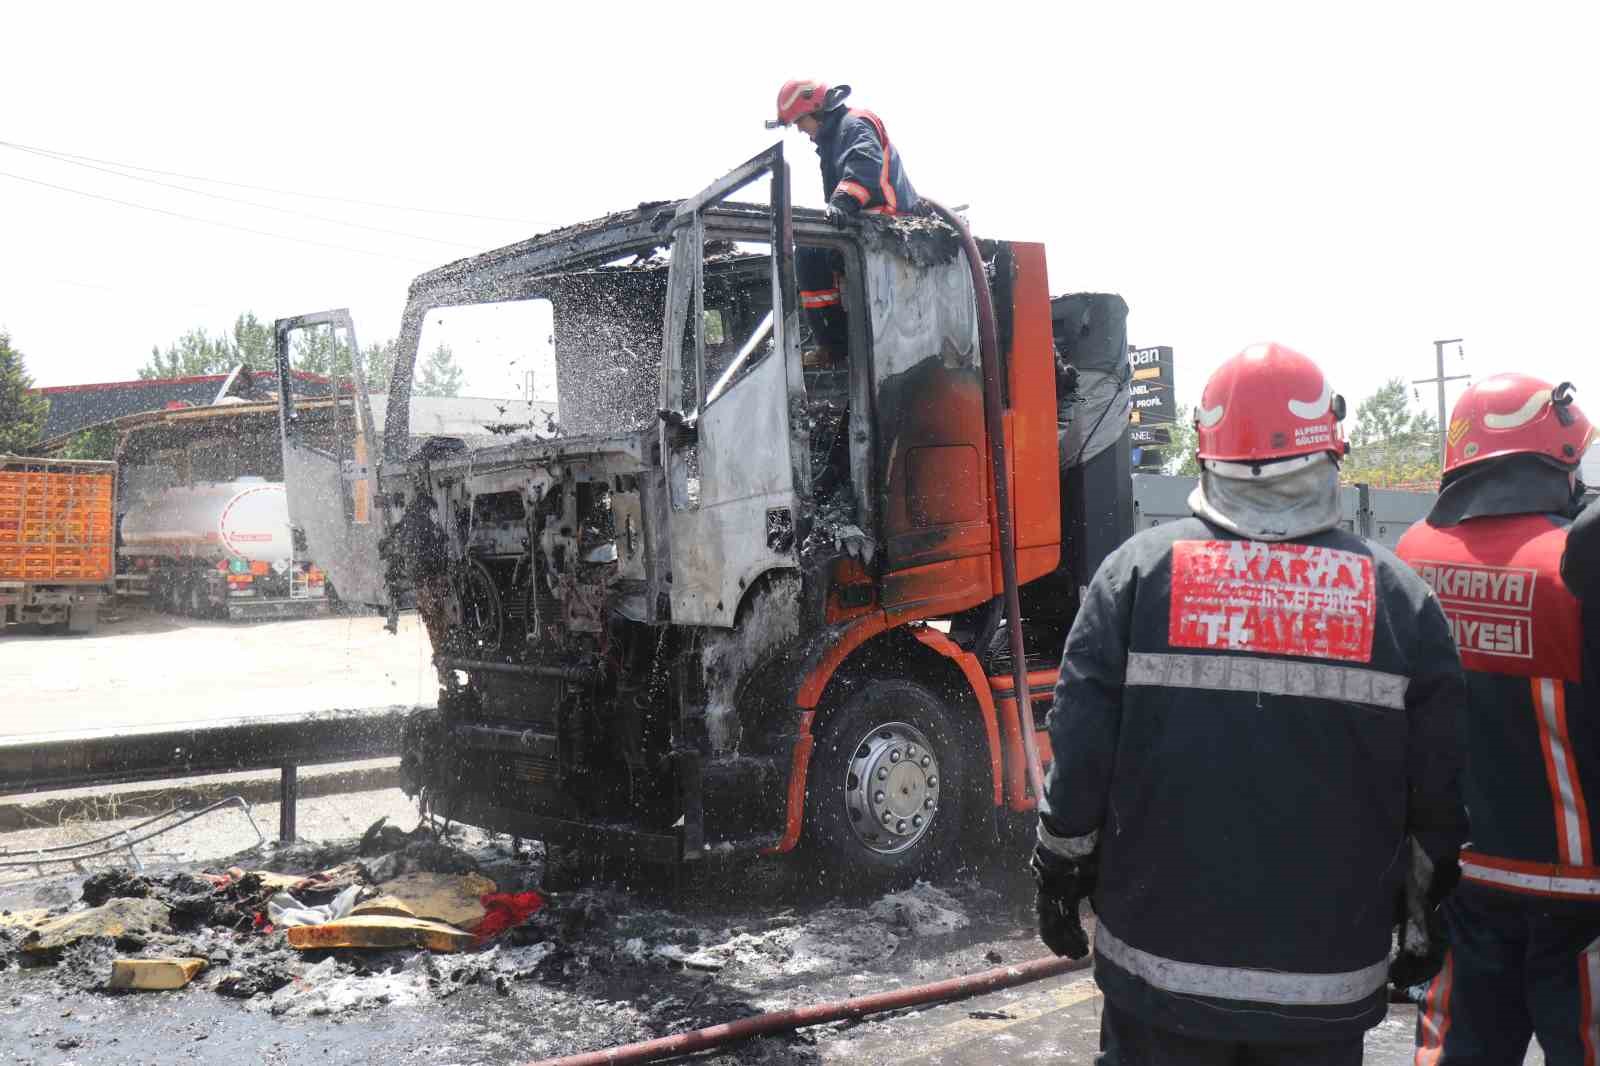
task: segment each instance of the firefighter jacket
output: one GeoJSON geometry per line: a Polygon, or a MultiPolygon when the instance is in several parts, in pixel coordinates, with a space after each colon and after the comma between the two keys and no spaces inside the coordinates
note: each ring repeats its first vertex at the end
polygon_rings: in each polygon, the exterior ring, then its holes
{"type": "Polygon", "coordinates": [[[882,121],[870,111],[840,107],[826,112],[814,143],[820,159],[825,198],[851,216],[861,211],[882,214],[908,214],[918,208],[919,200],[906,175],[899,154],[890,141],[882,121]]]}
{"type": "Polygon", "coordinates": [[[1152,1025],[1200,1038],[1245,1041],[1321,1041],[1356,1035],[1384,1017],[1391,938],[1414,859],[1447,867],[1465,835],[1455,723],[1464,687],[1446,619],[1420,579],[1385,549],[1336,528],[1281,542],[1252,541],[1193,517],[1138,533],[1106,559],[1090,584],[1067,641],[1048,727],[1054,761],[1041,808],[1041,844],[1068,857],[1097,853],[1095,975],[1109,1002],[1152,1025]]]}
{"type": "Polygon", "coordinates": [[[1592,503],[1576,517],[1569,529],[1561,562],[1561,576],[1568,587],[1581,601],[1600,600],[1600,507],[1592,503]]]}
{"type": "MultiPolygon", "coordinates": [[[[1585,675],[1593,671],[1597,630],[1584,624],[1600,604],[1579,602],[1561,575],[1571,522],[1556,512],[1565,485],[1549,495],[1550,511],[1482,514],[1452,523],[1444,492],[1429,519],[1414,526],[1402,539],[1397,551],[1435,591],[1450,621],[1466,673],[1469,697],[1465,725],[1467,764],[1464,789],[1471,820],[1471,839],[1461,856],[1462,888],[1517,898],[1542,911],[1600,914],[1600,866],[1588,803],[1600,800],[1600,720],[1585,703],[1585,675]]],[[[1567,574],[1580,578],[1583,567],[1574,558],[1567,561],[1567,574]]],[[[1531,491],[1526,477],[1516,480],[1531,491]]]]}

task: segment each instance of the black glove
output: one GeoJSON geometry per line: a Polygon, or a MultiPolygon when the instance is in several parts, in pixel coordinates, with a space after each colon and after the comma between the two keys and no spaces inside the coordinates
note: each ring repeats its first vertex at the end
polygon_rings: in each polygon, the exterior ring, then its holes
{"type": "Polygon", "coordinates": [[[1413,841],[1413,856],[1407,886],[1397,906],[1396,923],[1399,950],[1390,965],[1389,980],[1394,989],[1402,991],[1431,981],[1442,969],[1449,944],[1448,929],[1444,919],[1442,905],[1458,883],[1460,875],[1459,864],[1454,860],[1435,865],[1413,841]]]}
{"type": "Polygon", "coordinates": [[[1390,964],[1389,981],[1393,988],[1400,991],[1432,981],[1443,967],[1448,947],[1448,934],[1439,908],[1434,908],[1427,917],[1422,936],[1418,937],[1414,926],[1409,932],[1404,922],[1399,928],[1400,950],[1390,964]]]}
{"type": "Polygon", "coordinates": [[[1041,940],[1056,955],[1079,960],[1088,954],[1089,944],[1079,916],[1079,903],[1093,893],[1098,862],[1093,856],[1080,861],[1069,860],[1039,847],[1035,848],[1030,865],[1036,878],[1036,909],[1041,940]]]}
{"type": "Polygon", "coordinates": [[[855,220],[855,215],[835,201],[830,202],[826,210],[828,222],[837,228],[845,228],[854,224],[855,220]]]}

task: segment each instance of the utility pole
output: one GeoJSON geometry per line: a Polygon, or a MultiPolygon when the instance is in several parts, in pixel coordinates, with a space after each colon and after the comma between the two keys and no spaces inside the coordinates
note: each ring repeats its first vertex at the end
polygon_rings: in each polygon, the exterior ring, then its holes
{"type": "MultiPolygon", "coordinates": [[[[1446,398],[1446,382],[1466,379],[1471,376],[1465,374],[1450,376],[1445,376],[1444,359],[1444,349],[1446,345],[1463,343],[1461,338],[1433,341],[1436,357],[1436,378],[1413,380],[1414,385],[1437,384],[1438,417],[1441,469],[1446,460],[1448,443],[1448,428],[1446,398]]],[[[1458,358],[1461,353],[1458,347],[1458,358]]]]}

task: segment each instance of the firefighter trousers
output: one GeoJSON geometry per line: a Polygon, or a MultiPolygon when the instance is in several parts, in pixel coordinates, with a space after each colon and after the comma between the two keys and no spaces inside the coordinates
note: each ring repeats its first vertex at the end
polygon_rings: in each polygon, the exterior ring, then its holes
{"type": "Polygon", "coordinates": [[[1574,917],[1541,910],[1536,900],[1467,888],[1456,892],[1444,906],[1451,944],[1442,971],[1428,986],[1418,1012],[1416,1066],[1521,1066],[1531,1039],[1536,1036],[1549,1066],[1596,1066],[1600,1045],[1600,1002],[1600,917],[1574,917]]]}
{"type": "Polygon", "coordinates": [[[845,309],[842,302],[839,280],[845,266],[839,252],[825,248],[809,247],[798,249],[796,255],[796,272],[802,306],[811,329],[815,346],[829,351],[835,356],[843,355],[847,347],[847,329],[845,309]]]}
{"type": "Polygon", "coordinates": [[[1204,1040],[1153,1027],[1107,1001],[1104,1006],[1101,1022],[1101,1051],[1095,1060],[1096,1066],[1360,1066],[1363,1054],[1363,1038],[1358,1036],[1313,1043],[1280,1043],[1204,1040]]]}

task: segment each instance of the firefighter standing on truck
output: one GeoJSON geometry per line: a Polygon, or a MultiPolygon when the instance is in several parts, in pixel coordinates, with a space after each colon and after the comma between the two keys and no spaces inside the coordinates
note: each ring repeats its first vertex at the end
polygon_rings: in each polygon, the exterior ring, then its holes
{"type": "Polygon", "coordinates": [[[1340,1064],[1361,1062],[1363,1033],[1386,1016],[1388,984],[1424,981],[1443,956],[1427,914],[1449,886],[1466,823],[1460,800],[1457,724],[1464,686],[1446,618],[1420,579],[1389,552],[1340,528],[1339,476],[1344,406],[1311,359],[1279,345],[1264,343],[1230,358],[1208,381],[1196,414],[1201,479],[1189,502],[1194,517],[1139,532],[1105,560],[1091,581],[1068,638],[1048,727],[1053,752],[1034,855],[1041,937],[1055,953],[1079,958],[1089,951],[1078,903],[1093,899],[1095,977],[1105,996],[1099,1064],[1340,1064]],[[1390,962],[1395,924],[1403,925],[1405,948],[1390,962]]]}
{"type": "MultiPolygon", "coordinates": [[[[1451,414],[1441,493],[1430,515],[1403,536],[1397,552],[1433,587],[1451,622],[1467,677],[1465,797],[1471,820],[1471,840],[1461,855],[1461,886],[1444,908],[1451,946],[1444,967],[1429,986],[1417,1020],[1418,1063],[1520,1063],[1534,1034],[1552,1066],[1593,1063],[1600,1046],[1600,873],[1588,803],[1600,799],[1600,722],[1585,703],[1584,690],[1592,691],[1596,649],[1561,565],[1579,488],[1576,471],[1593,432],[1565,384],[1557,387],[1523,374],[1501,374],[1468,388],[1451,414]]],[[[1583,564],[1572,558],[1565,571],[1583,588],[1583,564]]]]}
{"type": "MultiPolygon", "coordinates": [[[[913,213],[920,202],[907,177],[898,152],[891,143],[883,122],[870,111],[845,107],[843,102],[851,91],[848,85],[831,86],[816,80],[792,80],[785,83],[778,93],[776,118],[767,122],[768,129],[796,125],[812,140],[818,153],[830,219],[839,225],[847,225],[863,213],[890,215],[913,213]]],[[[802,304],[812,327],[814,346],[809,355],[813,365],[838,361],[846,350],[845,319],[838,280],[844,266],[837,253],[823,248],[802,248],[797,252],[796,267],[802,304]]]]}

